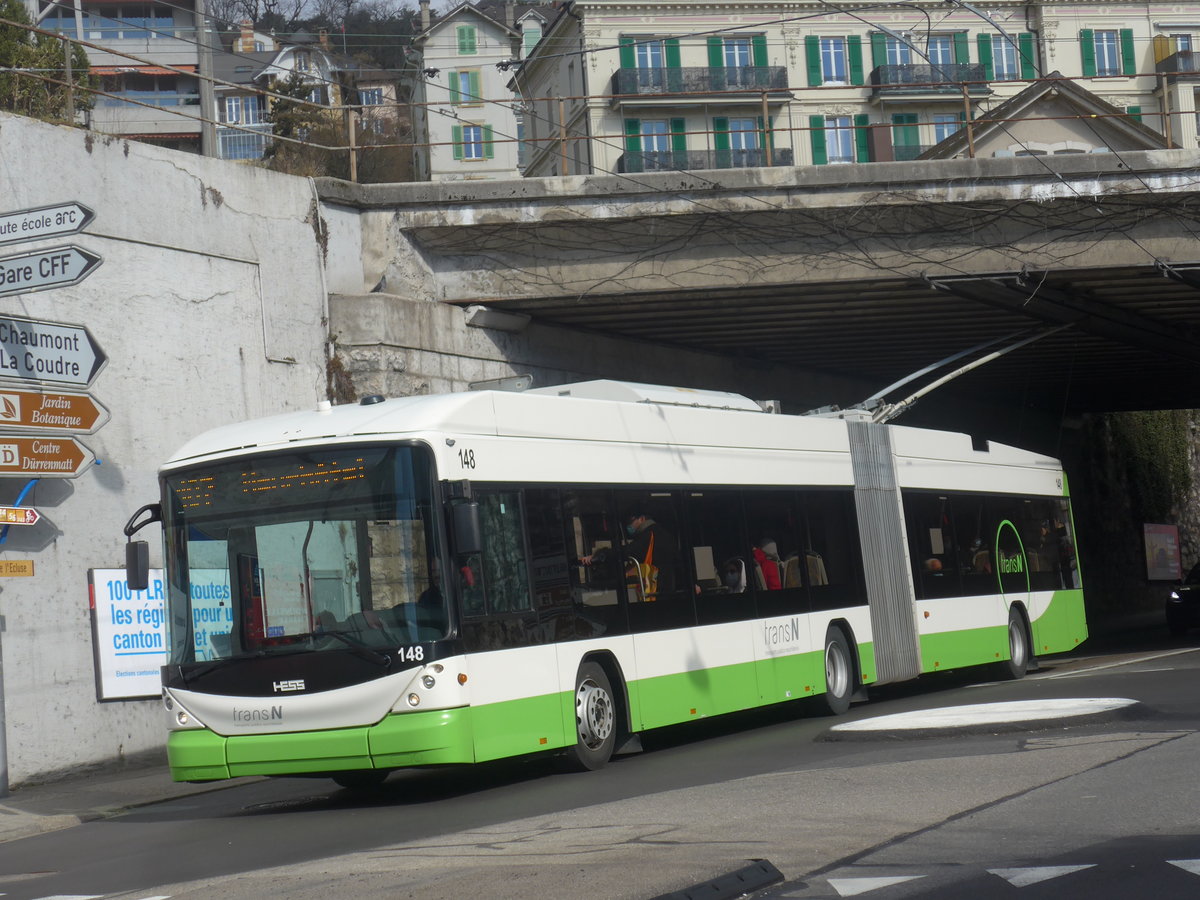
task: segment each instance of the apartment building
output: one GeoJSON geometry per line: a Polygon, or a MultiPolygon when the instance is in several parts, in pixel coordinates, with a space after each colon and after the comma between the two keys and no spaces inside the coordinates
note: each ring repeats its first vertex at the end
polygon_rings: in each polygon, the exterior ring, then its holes
{"type": "Polygon", "coordinates": [[[548,22],[558,11],[548,5],[505,2],[462,3],[432,22],[429,0],[421,0],[422,30],[412,41],[418,75],[414,96],[415,127],[421,141],[415,165],[418,179],[435,181],[486,180],[519,177],[523,161],[524,114],[520,98],[509,86],[512,64],[536,47],[548,22]]]}
{"type": "MultiPolygon", "coordinates": [[[[958,156],[976,153],[972,140],[942,143],[1001,107],[1031,116],[1046,103],[1008,103],[1050,74],[1079,88],[1068,99],[1106,111],[1095,115],[1137,123],[1135,128],[1117,129],[1134,145],[1197,147],[1195,90],[1200,84],[1200,55],[1192,57],[1193,36],[1200,34],[1200,5],[1150,2],[1040,3],[992,2],[986,9],[958,0],[870,9],[764,0],[687,5],[649,0],[634,5],[592,0],[565,3],[510,85],[526,98],[525,136],[530,148],[525,175],[543,175],[911,160],[954,144],[958,156]]],[[[1114,130],[1095,135],[1058,124],[1068,119],[1041,115],[1038,149],[1015,137],[1002,146],[1006,129],[990,130],[989,154],[1104,152],[1114,130]]]]}
{"type": "Polygon", "coordinates": [[[171,3],[129,2],[122,0],[26,0],[30,15],[38,26],[101,46],[86,47],[92,74],[97,76],[101,90],[90,113],[89,126],[94,130],[197,153],[202,151],[201,97],[207,90],[196,75],[201,68],[202,46],[207,32],[197,25],[205,21],[202,0],[175,0],[171,3]]]}

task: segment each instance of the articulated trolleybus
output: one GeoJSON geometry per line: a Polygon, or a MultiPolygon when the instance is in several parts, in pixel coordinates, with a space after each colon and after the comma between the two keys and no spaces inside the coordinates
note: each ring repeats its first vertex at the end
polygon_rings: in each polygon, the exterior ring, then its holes
{"type": "MultiPolygon", "coordinates": [[[[175,780],[200,781],[247,775],[328,775],[343,786],[370,786],[397,768],[475,762],[556,750],[574,767],[593,769],[637,745],[644,730],[803,697],[838,714],[867,686],[988,663],[1009,677],[1021,677],[1033,655],[1068,650],[1087,637],[1066,480],[1057,460],[962,435],[829,417],[773,415],[735,394],[599,381],[512,393],[487,391],[364,401],[219,428],[188,442],[161,470],[162,502],[139,510],[125,532],[162,518],[171,656],[163,672],[170,766],[175,780]]],[[[146,544],[130,542],[130,581],[145,577],[146,544]]]]}

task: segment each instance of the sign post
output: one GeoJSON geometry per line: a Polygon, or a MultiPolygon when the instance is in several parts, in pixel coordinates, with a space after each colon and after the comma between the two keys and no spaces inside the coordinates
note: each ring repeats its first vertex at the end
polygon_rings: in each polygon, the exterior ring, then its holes
{"type": "Polygon", "coordinates": [[[86,228],[96,216],[91,209],[77,202],[72,202],[0,214],[0,244],[4,244],[55,237],[79,232],[86,228]]]}
{"type": "Polygon", "coordinates": [[[96,460],[92,451],[72,437],[42,437],[16,437],[0,438],[0,476],[21,476],[75,478],[96,460]]]}
{"type": "Polygon", "coordinates": [[[0,316],[0,377],[83,389],[90,385],[108,359],[86,327],[11,317],[0,316]]]}
{"type": "Polygon", "coordinates": [[[102,262],[101,257],[75,245],[67,245],[42,250],[32,251],[0,258],[0,296],[33,292],[77,284],[93,272],[102,262]]]}
{"type": "Polygon", "coordinates": [[[109,420],[109,411],[89,395],[18,390],[7,390],[0,386],[0,435],[9,430],[93,433],[109,420]]]}

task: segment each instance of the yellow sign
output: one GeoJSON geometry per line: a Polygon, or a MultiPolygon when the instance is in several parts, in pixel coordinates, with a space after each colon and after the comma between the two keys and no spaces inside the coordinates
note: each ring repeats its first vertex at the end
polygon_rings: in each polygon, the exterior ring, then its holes
{"type": "Polygon", "coordinates": [[[34,562],[31,560],[0,560],[0,577],[34,576],[34,562]]]}

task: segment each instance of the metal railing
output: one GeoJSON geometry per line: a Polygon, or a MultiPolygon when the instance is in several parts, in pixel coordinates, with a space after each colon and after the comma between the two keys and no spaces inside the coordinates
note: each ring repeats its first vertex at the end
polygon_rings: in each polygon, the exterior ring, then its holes
{"type": "Polygon", "coordinates": [[[792,148],[774,148],[769,155],[766,150],[760,148],[701,151],[650,151],[634,153],[627,152],[618,158],[617,167],[618,173],[630,173],[706,169],[723,169],[794,165],[792,148]]]}
{"type": "Polygon", "coordinates": [[[217,128],[219,157],[228,160],[254,160],[261,159],[266,149],[270,145],[273,125],[269,124],[246,125],[239,129],[217,128]]]}
{"type": "Polygon", "coordinates": [[[1195,74],[1200,73],[1200,54],[1193,51],[1178,51],[1156,63],[1156,72],[1167,74],[1195,74]]]}
{"type": "Polygon", "coordinates": [[[964,84],[970,94],[990,94],[985,67],[977,63],[954,63],[937,65],[886,65],[877,67],[870,73],[870,82],[876,95],[880,93],[895,94],[941,94],[952,93],[961,94],[964,84]]]}
{"type": "Polygon", "coordinates": [[[697,67],[653,68],[621,68],[612,75],[612,95],[630,95],[727,92],[732,91],[786,91],[788,87],[787,69],[779,66],[761,67],[748,66],[729,68],[697,67]]]}

